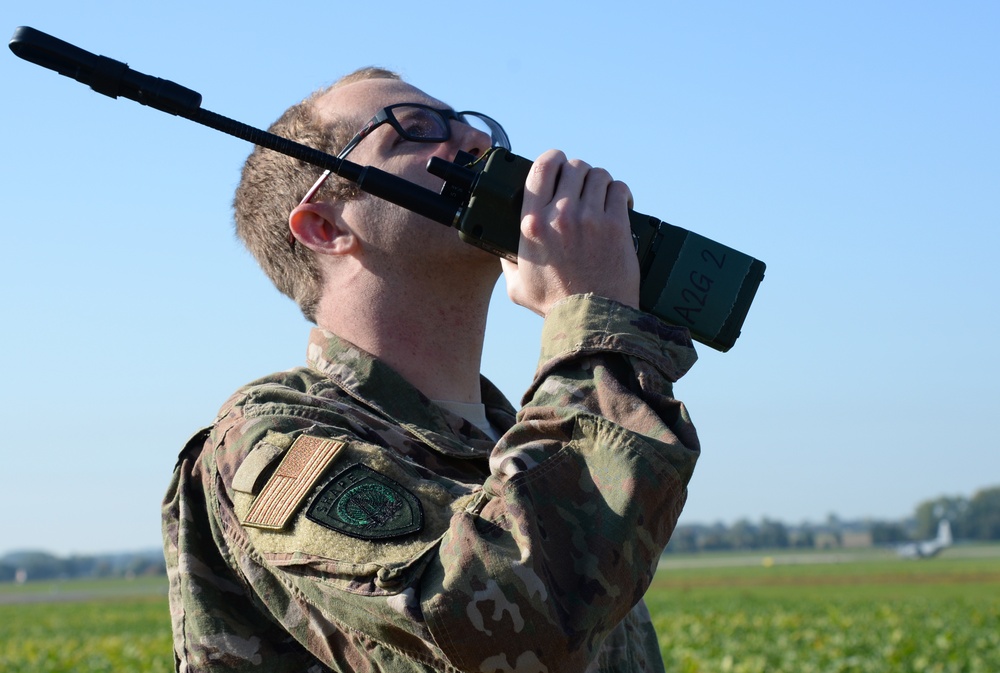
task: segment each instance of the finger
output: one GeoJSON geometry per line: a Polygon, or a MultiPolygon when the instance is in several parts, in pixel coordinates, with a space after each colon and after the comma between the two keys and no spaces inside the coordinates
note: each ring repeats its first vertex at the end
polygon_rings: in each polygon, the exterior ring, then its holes
{"type": "Polygon", "coordinates": [[[591,169],[590,165],[578,159],[573,159],[564,163],[558,176],[553,201],[557,201],[562,198],[568,198],[574,200],[583,198],[586,181],[591,169]]]}
{"type": "Polygon", "coordinates": [[[607,208],[608,189],[612,182],[611,176],[605,169],[599,168],[593,168],[588,171],[583,188],[582,201],[585,207],[592,210],[597,213],[604,213],[607,208]]]}
{"type": "Polygon", "coordinates": [[[501,257],[501,264],[506,283],[508,296],[516,303],[518,298],[520,285],[518,273],[519,269],[517,264],[501,257]]]}
{"type": "Polygon", "coordinates": [[[563,152],[556,150],[548,150],[537,158],[529,171],[525,184],[525,206],[533,205],[537,203],[546,204],[550,203],[553,197],[561,168],[566,161],[566,157],[563,152]]]}
{"type": "Polygon", "coordinates": [[[627,210],[633,208],[634,202],[630,188],[623,182],[615,180],[610,183],[607,189],[606,211],[611,212],[623,208],[627,210]]]}

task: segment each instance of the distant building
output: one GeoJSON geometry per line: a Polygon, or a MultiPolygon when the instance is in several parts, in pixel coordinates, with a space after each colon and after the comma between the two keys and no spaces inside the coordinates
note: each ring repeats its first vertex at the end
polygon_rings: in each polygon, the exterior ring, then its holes
{"type": "Polygon", "coordinates": [[[818,531],[813,533],[814,545],[816,549],[831,549],[841,547],[840,535],[838,533],[823,531],[818,531]]]}
{"type": "Polygon", "coordinates": [[[840,534],[841,540],[841,546],[845,548],[865,548],[873,546],[873,538],[871,530],[867,531],[845,531],[840,534]]]}

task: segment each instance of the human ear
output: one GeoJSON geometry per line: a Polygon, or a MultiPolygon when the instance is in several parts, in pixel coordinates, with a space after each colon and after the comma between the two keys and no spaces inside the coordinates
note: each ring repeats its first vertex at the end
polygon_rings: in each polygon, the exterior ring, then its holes
{"type": "Polygon", "coordinates": [[[358,240],[353,231],[345,225],[336,206],[324,202],[302,204],[293,209],[289,216],[289,228],[296,241],[320,254],[341,255],[350,253],[358,246],[358,240]]]}

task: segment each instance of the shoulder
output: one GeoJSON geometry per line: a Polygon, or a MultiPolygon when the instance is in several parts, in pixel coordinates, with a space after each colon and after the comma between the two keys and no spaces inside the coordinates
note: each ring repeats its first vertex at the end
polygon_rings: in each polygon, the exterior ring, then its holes
{"type": "Polygon", "coordinates": [[[222,405],[213,424],[213,435],[218,443],[233,443],[234,437],[227,437],[238,427],[258,436],[277,429],[290,432],[298,428],[319,424],[341,426],[352,424],[351,419],[364,412],[358,402],[322,373],[304,367],[300,367],[262,377],[241,387],[222,405]]]}
{"type": "Polygon", "coordinates": [[[216,423],[236,411],[262,404],[316,404],[312,398],[332,387],[332,382],[326,377],[306,367],[298,367],[256,379],[237,389],[222,406],[216,418],[216,423]]]}
{"type": "Polygon", "coordinates": [[[195,432],[185,444],[181,452],[181,457],[193,458],[198,454],[223,444],[230,443],[235,436],[231,431],[249,418],[264,418],[270,414],[277,416],[291,406],[315,406],[318,400],[309,399],[325,379],[308,368],[300,367],[261,377],[239,388],[224,402],[211,423],[195,432]]]}
{"type": "Polygon", "coordinates": [[[303,433],[334,436],[341,436],[358,425],[357,417],[360,412],[355,401],[322,374],[308,368],[300,367],[262,377],[239,388],[223,405],[210,429],[207,448],[212,452],[211,462],[227,484],[236,470],[253,448],[276,436],[284,437],[283,445],[303,433]]]}

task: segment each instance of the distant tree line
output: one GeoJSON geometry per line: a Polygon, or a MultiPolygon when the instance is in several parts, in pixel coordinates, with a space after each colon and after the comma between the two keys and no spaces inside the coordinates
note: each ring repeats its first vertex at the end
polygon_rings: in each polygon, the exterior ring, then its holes
{"type": "Polygon", "coordinates": [[[942,519],[949,519],[953,535],[956,539],[979,540],[1000,540],[1000,486],[979,491],[969,499],[961,497],[943,497],[923,502],[918,506],[914,517],[916,522],[916,536],[921,537],[931,537],[937,529],[937,522],[942,519]]]}
{"type": "MultiPolygon", "coordinates": [[[[971,497],[941,497],[925,501],[918,505],[912,518],[900,522],[882,521],[842,521],[831,514],[824,523],[791,525],[768,519],[755,523],[745,519],[728,526],[718,523],[713,525],[683,524],[677,527],[665,553],[720,550],[834,547],[895,544],[935,537],[939,521],[946,518],[950,523],[953,536],[958,541],[1000,541],[1000,486],[980,490],[971,497]]],[[[80,578],[130,577],[166,574],[165,562],[159,549],[140,552],[99,555],[75,555],[63,558],[41,551],[12,552],[0,558],[0,582],[80,578]]]]}
{"type": "Polygon", "coordinates": [[[981,489],[971,497],[940,497],[919,503],[912,518],[901,521],[842,521],[831,514],[824,523],[789,525],[766,518],[757,523],[742,519],[729,526],[719,523],[711,525],[680,524],[675,531],[664,553],[748,549],[769,549],[888,545],[932,538],[937,534],[938,523],[945,518],[949,521],[954,539],[962,541],[1000,541],[1000,486],[981,489]]]}
{"type": "Polygon", "coordinates": [[[156,550],[142,552],[98,555],[75,555],[67,557],[58,557],[50,553],[39,551],[29,551],[13,552],[0,557],[0,582],[19,582],[39,580],[93,578],[116,578],[161,575],[166,573],[165,563],[161,552],[156,550]]]}

